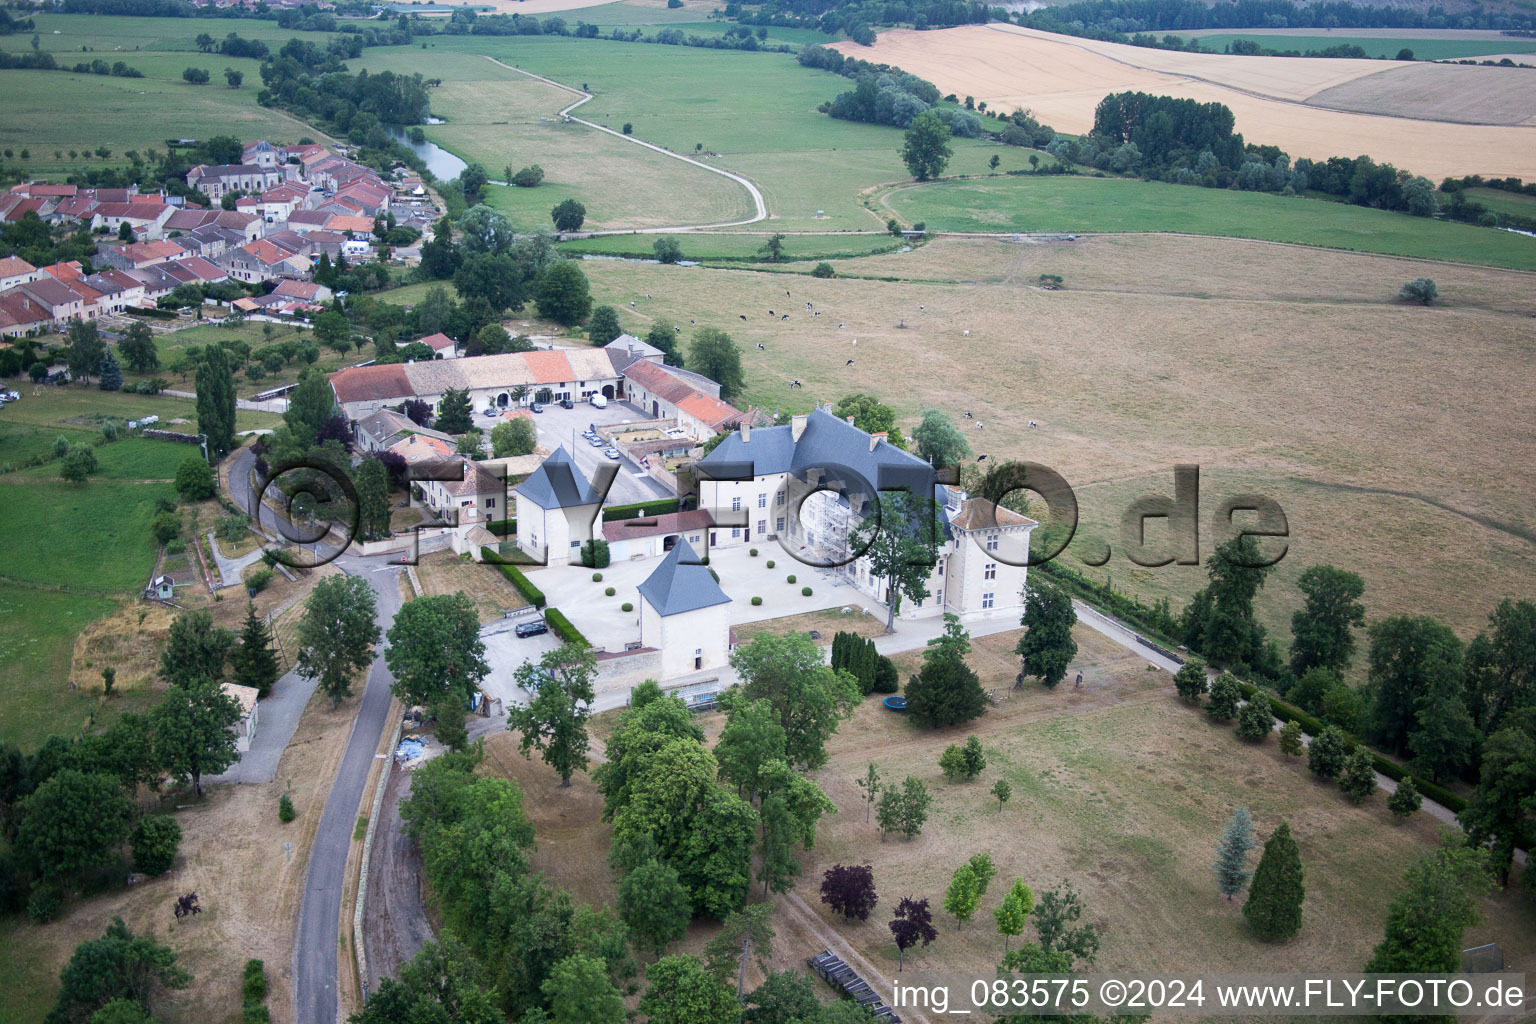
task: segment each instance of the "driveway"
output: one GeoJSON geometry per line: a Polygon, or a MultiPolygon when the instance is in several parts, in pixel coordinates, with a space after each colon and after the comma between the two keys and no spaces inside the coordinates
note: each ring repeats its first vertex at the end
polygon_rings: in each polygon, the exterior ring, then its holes
{"type": "Polygon", "coordinates": [[[220,775],[208,777],[205,781],[209,783],[267,783],[273,781],[280,760],[318,683],[318,679],[306,679],[290,671],[279,678],[266,698],[260,700],[258,727],[250,748],[242,754],[238,762],[220,775]]]}
{"type": "Polygon", "coordinates": [[[500,620],[482,627],[480,634],[486,649],[486,660],[492,669],[481,685],[488,695],[502,700],[504,707],[526,704],[531,696],[516,683],[514,676],[518,668],[528,662],[536,662],[543,653],[557,648],[560,644],[552,631],[526,638],[518,638],[513,631],[516,622],[528,621],[532,615],[500,620]]]}
{"type": "Polygon", "coordinates": [[[220,575],[221,581],[227,586],[240,586],[243,570],[261,559],[263,553],[262,548],[258,547],[240,557],[232,558],[223,555],[214,532],[210,530],[206,536],[220,575]]]}

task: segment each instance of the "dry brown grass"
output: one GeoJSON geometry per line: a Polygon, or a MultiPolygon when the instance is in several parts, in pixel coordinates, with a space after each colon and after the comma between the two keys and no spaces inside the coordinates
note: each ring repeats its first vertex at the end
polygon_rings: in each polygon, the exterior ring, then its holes
{"type": "Polygon", "coordinates": [[[416,569],[425,597],[462,592],[474,602],[482,625],[500,619],[509,611],[525,606],[526,602],[505,577],[494,567],[463,559],[449,551],[422,556],[416,569]]]}
{"type": "MultiPolygon", "coordinates": [[[[1013,876],[1040,890],[1066,877],[1083,894],[1087,915],[1105,933],[1100,970],[1280,971],[1363,964],[1381,933],[1388,891],[1406,865],[1436,842],[1436,823],[1425,814],[1396,825],[1379,795],[1359,809],[1268,744],[1251,748],[1170,696],[1166,672],[1147,672],[1142,659],[1079,627],[1085,688],[1045,691],[1032,681],[1018,697],[966,727],[928,732],[868,701],[830,743],[831,762],[814,776],[841,811],[823,822],[797,891],[827,923],[875,964],[895,963],[896,951],[886,924],[897,898],[930,898],[941,938],[914,959],[918,969],[990,974],[1002,951],[989,912],[1013,876]],[[1219,898],[1210,867],[1213,845],[1228,814],[1240,803],[1253,809],[1261,840],[1284,818],[1290,821],[1301,848],[1308,892],[1303,933],[1291,942],[1271,947],[1250,938],[1237,904],[1219,898]],[[875,824],[867,824],[856,780],[873,759],[889,782],[911,774],[924,781],[935,801],[926,827],[916,839],[880,838],[875,824]],[[836,919],[817,904],[820,874],[836,863],[873,863],[881,904],[867,924],[836,919]],[[1000,871],[974,922],[961,928],[940,908],[950,875],[971,853],[990,852],[1000,871]],[[971,731],[981,736],[990,762],[980,781],[947,783],[936,769],[939,753],[971,731]],[[1014,797],[1001,813],[988,790],[998,776],[1011,780],[1014,797]]],[[[1517,889],[1483,902],[1484,922],[1467,932],[1468,944],[1498,940],[1516,965],[1536,955],[1536,930],[1517,889]]],[[[983,640],[975,664],[988,687],[1011,685],[1014,661],[992,664],[1007,637],[983,640]]],[[[780,943],[776,958],[784,968],[821,947],[780,943]]]]}
{"type": "Polygon", "coordinates": [[[867,390],[893,405],[905,430],[929,407],[944,410],[964,426],[975,453],[1044,462],[1069,479],[1083,509],[1082,554],[1096,538],[1117,548],[1105,571],[1147,596],[1188,595],[1204,583],[1204,568],[1137,569],[1119,553],[1118,520],[1134,494],[1171,492],[1174,463],[1202,465],[1202,555],[1212,550],[1211,520],[1221,500],[1240,490],[1273,493],[1290,515],[1291,551],[1259,600],[1267,624],[1287,636],[1293,574],[1322,561],[1364,574],[1371,616],[1409,610],[1439,616],[1463,632],[1477,629],[1502,596],[1527,596],[1536,571],[1536,521],[1527,498],[1536,491],[1536,403],[1518,371],[1536,352],[1529,274],[1224,239],[1124,236],[1055,244],[940,239],[908,254],[841,262],[838,272],[903,277],[903,281],[792,278],[742,271],[589,263],[597,300],[650,291],[649,313],[681,323],[726,324],[743,351],[748,403],[783,412],[867,390]],[[1402,281],[1427,274],[1438,280],[1445,306],[1409,308],[1394,301],[1402,281]],[[824,315],[781,322],[757,314],[781,303],[788,285],[824,315]],[[1046,272],[1063,274],[1065,290],[1045,293],[1033,285],[1046,272]],[[1356,493],[1353,486],[1422,496],[1356,493]]]}
{"type": "Polygon", "coordinates": [[[805,633],[814,630],[820,634],[816,642],[819,646],[831,646],[835,632],[850,632],[865,637],[883,636],[884,620],[867,614],[859,606],[854,606],[856,611],[844,615],[839,608],[828,608],[817,611],[739,624],[732,627],[739,644],[748,644],[758,635],[764,633],[783,635],[793,632],[805,633]]]}
{"type": "Polygon", "coordinates": [[[1361,78],[1397,74],[1378,61],[1313,58],[1274,58],[1167,51],[1055,35],[1004,24],[920,32],[901,30],[879,34],[873,56],[852,42],[835,45],[848,54],[893,64],[936,83],[942,93],[970,94],[998,109],[1028,108],[1063,132],[1080,133],[1090,130],[1096,105],[1109,92],[1136,90],[1226,104],[1235,113],[1237,129],[1250,141],[1280,146],[1294,158],[1365,154],[1433,178],[1474,172],[1527,177],[1536,174],[1536,133],[1484,124],[1523,100],[1531,117],[1529,85],[1506,69],[1430,65],[1406,69],[1424,77],[1365,86],[1345,112],[1306,105],[1313,95],[1361,78]],[[1449,86],[1455,71],[1487,72],[1479,77],[1462,76],[1449,86]],[[1418,101],[1426,88],[1437,97],[1429,104],[1418,101]],[[1420,119],[1379,116],[1410,112],[1420,119]]]}
{"type": "MultiPolygon", "coordinates": [[[[268,1001],[274,1021],[288,1021],[291,1002],[292,939],[310,846],[357,708],[353,700],[334,713],[319,694],[310,703],[280,763],[276,780],[271,784],[215,787],[202,802],[175,813],[183,830],[182,851],[170,873],[128,889],[69,902],[61,919],[41,927],[14,915],[0,930],[0,950],[20,959],[35,986],[42,992],[56,991],[58,972],[79,942],[98,936],[119,915],[135,933],[151,934],[177,951],[180,964],[195,977],[189,989],[156,999],[155,1015],[169,1024],[238,1020],[241,970],[247,958],[264,959],[270,989],[268,1001]],[[176,896],[195,890],[204,912],[186,923],[176,923],[172,911],[176,896]],[[278,796],[288,790],[299,813],[295,821],[283,826],[277,819],[278,796]],[[284,863],[284,841],[292,842],[291,861],[284,863]]],[[[185,794],[166,797],[165,809],[190,800],[185,794]]]]}

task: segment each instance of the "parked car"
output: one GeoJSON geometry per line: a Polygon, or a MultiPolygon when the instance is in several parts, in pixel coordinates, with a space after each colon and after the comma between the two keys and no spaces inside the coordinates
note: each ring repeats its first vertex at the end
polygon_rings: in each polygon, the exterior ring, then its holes
{"type": "Polygon", "coordinates": [[[601,448],[605,447],[607,443],[600,437],[588,437],[589,443],[592,447],[601,448]]]}
{"type": "Polygon", "coordinates": [[[610,446],[602,452],[606,457],[612,460],[618,460],[621,458],[621,454],[619,450],[610,446]]]}
{"type": "Polygon", "coordinates": [[[569,397],[561,400],[560,404],[562,408],[569,410],[574,409],[574,403],[569,397]]]}
{"type": "Polygon", "coordinates": [[[534,413],[542,413],[544,410],[544,404],[537,402],[531,404],[531,411],[534,413]]]}
{"type": "Polygon", "coordinates": [[[17,401],[22,397],[21,393],[13,390],[5,392],[5,396],[8,401],[17,401]]]}
{"type": "Polygon", "coordinates": [[[523,638],[548,633],[548,624],[542,619],[534,619],[517,624],[514,630],[516,637],[523,638]]]}

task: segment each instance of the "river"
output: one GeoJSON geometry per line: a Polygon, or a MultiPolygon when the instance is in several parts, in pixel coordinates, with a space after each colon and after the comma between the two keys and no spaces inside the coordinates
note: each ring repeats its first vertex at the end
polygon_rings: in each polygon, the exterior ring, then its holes
{"type": "Polygon", "coordinates": [[[447,181],[457,177],[468,166],[461,158],[429,141],[418,143],[412,142],[405,130],[395,129],[392,133],[396,141],[410,149],[421,159],[436,178],[441,181],[447,181]]]}

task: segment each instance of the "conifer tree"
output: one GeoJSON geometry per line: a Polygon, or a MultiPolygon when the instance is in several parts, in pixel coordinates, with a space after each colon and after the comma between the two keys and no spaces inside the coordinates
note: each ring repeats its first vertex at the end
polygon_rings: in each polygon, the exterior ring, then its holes
{"type": "Polygon", "coordinates": [[[258,689],[260,699],[265,699],[280,674],[271,632],[266,623],[255,615],[253,602],[248,602],[247,614],[240,636],[240,643],[231,650],[229,657],[233,682],[258,689]]]}
{"type": "Polygon", "coordinates": [[[1236,809],[1229,820],[1217,848],[1217,854],[1214,866],[1222,893],[1229,901],[1246,886],[1252,873],[1246,869],[1247,855],[1254,846],[1251,814],[1245,806],[1236,809]]]}
{"type": "Polygon", "coordinates": [[[1290,938],[1299,932],[1302,919],[1302,907],[1305,897],[1303,870],[1297,845],[1291,833],[1288,822],[1282,821],[1265,845],[1261,859],[1253,876],[1249,897],[1242,911],[1258,936],[1266,941],[1278,941],[1290,938]]]}

